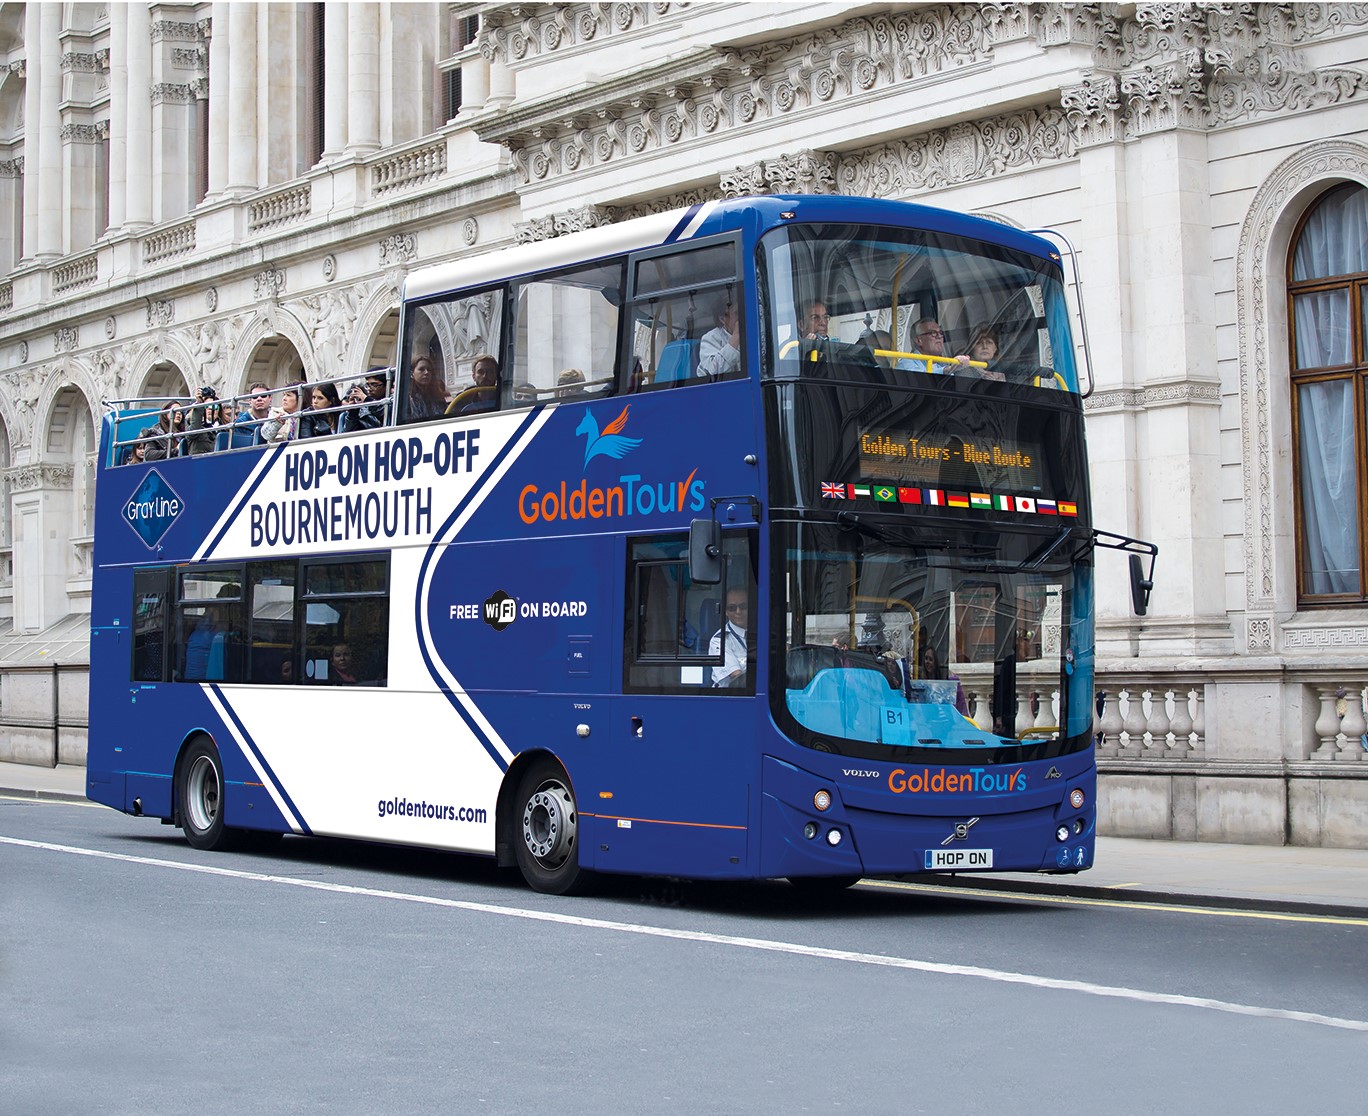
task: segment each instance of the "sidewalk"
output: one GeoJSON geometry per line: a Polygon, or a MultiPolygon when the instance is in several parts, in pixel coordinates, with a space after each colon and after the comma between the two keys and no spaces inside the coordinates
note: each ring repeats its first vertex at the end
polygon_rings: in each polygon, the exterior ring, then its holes
{"type": "MultiPolygon", "coordinates": [[[[1094,868],[1077,875],[1058,876],[1024,873],[965,875],[924,874],[911,877],[919,882],[1031,894],[1053,894],[1162,903],[1277,910],[1368,918],[1368,850],[1329,849],[1177,842],[1099,837],[1094,868]]],[[[0,761],[0,795],[62,801],[85,801],[85,768],[76,766],[40,767],[0,761]]]]}

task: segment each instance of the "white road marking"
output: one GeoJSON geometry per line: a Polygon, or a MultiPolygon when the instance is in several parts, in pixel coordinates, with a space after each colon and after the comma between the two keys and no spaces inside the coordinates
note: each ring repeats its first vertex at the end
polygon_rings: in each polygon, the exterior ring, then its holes
{"type": "Polygon", "coordinates": [[[1368,1033],[1368,1021],[1197,997],[985,968],[818,947],[787,942],[662,927],[533,910],[232,869],[0,836],[0,844],[255,882],[269,883],[337,894],[402,901],[441,908],[636,935],[944,975],[962,977],[1146,1003],[1196,1008],[1232,1014],[1301,1023],[1368,1033]]]}

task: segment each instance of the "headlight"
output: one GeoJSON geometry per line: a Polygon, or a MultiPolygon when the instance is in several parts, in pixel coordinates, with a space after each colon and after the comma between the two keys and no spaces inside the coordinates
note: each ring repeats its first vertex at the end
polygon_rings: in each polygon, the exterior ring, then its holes
{"type": "Polygon", "coordinates": [[[816,791],[813,797],[813,804],[815,809],[819,812],[825,812],[830,808],[832,801],[831,795],[829,791],[825,789],[816,791]]]}

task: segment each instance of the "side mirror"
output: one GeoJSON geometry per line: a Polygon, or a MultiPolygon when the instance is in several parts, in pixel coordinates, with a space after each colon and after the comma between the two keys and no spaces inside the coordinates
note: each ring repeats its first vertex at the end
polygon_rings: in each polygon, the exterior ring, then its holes
{"type": "Polygon", "coordinates": [[[688,560],[690,578],[695,584],[714,585],[722,581],[722,564],[721,529],[718,522],[713,518],[701,519],[692,520],[690,526],[688,560]]]}
{"type": "Polygon", "coordinates": [[[1148,604],[1153,585],[1153,580],[1144,576],[1142,559],[1139,555],[1132,553],[1129,558],[1131,593],[1133,609],[1137,616],[1146,616],[1148,604]]]}

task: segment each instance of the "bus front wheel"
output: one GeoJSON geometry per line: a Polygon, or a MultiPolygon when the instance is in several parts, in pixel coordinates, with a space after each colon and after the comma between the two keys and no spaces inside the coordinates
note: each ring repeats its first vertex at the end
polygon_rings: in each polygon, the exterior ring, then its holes
{"type": "Polygon", "coordinates": [[[194,848],[213,851],[230,847],[234,833],[225,825],[223,808],[225,783],[221,760],[213,742],[201,736],[189,745],[180,765],[177,789],[180,823],[188,843],[194,848]]]}
{"type": "Polygon", "coordinates": [[[584,889],[589,875],[580,868],[578,853],[578,815],[573,790],[563,769],[554,760],[542,759],[533,764],[520,780],[517,801],[515,850],[518,865],[525,879],[534,890],[551,894],[572,894],[584,889]]]}

